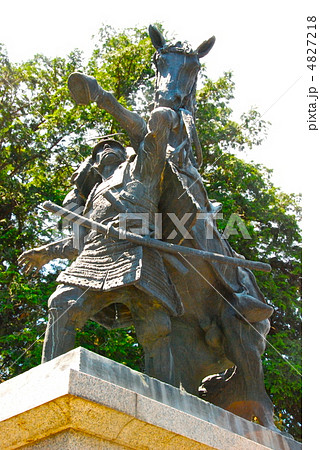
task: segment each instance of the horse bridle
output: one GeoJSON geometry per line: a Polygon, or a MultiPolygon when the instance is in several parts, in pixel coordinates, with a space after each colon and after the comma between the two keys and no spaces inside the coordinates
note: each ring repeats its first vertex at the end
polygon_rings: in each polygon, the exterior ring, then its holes
{"type": "MultiPolygon", "coordinates": [[[[195,124],[194,119],[193,113],[189,110],[181,107],[178,111],[181,115],[187,134],[188,138],[191,148],[193,143],[195,147],[195,151],[196,161],[195,163],[194,158],[190,158],[193,164],[197,169],[201,167],[203,161],[203,157],[202,148],[198,136],[195,124]]],[[[158,83],[159,71],[157,63],[159,58],[162,54],[169,53],[181,53],[191,55],[197,55],[197,52],[192,50],[187,43],[183,43],[182,47],[177,47],[177,45],[166,45],[156,51],[153,56],[153,61],[156,68],[156,80],[155,91],[157,94],[158,87],[158,83]]],[[[184,98],[191,98],[195,89],[197,81],[197,76],[191,88],[189,93],[184,98]]]]}

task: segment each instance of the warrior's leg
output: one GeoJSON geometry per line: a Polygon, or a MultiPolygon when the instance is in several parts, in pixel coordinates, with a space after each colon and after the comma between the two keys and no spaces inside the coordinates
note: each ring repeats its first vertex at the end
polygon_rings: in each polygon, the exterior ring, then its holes
{"type": "Polygon", "coordinates": [[[48,361],[74,348],[76,331],[76,328],[81,328],[90,317],[95,308],[95,298],[90,298],[90,302],[86,301],[87,297],[86,292],[82,289],[75,287],[64,285],[60,285],[48,300],[49,316],[44,342],[42,358],[42,362],[48,361]]]}
{"type": "Polygon", "coordinates": [[[170,384],[174,384],[174,368],[173,359],[170,342],[171,320],[168,312],[158,304],[153,304],[146,298],[144,302],[140,296],[140,301],[131,306],[131,312],[136,331],[137,337],[145,352],[145,369],[147,374],[160,380],[170,384]]]}

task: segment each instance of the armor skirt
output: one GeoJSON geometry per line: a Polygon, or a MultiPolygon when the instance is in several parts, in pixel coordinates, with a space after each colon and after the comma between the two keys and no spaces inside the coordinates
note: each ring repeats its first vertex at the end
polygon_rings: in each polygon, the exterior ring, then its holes
{"type": "Polygon", "coordinates": [[[171,281],[159,252],[153,249],[132,244],[124,240],[115,240],[109,237],[107,238],[98,233],[92,232],[81,253],[75,261],[64,271],[59,276],[57,281],[64,284],[72,285],[87,289],[106,292],[128,286],[133,285],[155,298],[174,315],[180,315],[182,311],[182,304],[174,286],[171,281]]]}

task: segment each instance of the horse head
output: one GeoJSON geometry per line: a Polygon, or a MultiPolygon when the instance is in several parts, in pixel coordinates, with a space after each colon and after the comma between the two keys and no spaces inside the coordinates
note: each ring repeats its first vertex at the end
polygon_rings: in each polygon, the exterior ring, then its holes
{"type": "Polygon", "coordinates": [[[194,113],[195,94],[197,78],[200,67],[200,63],[199,59],[203,57],[210,51],[214,44],[215,40],[214,36],[202,43],[194,52],[187,42],[178,42],[174,44],[168,43],[156,27],[150,25],[149,29],[149,33],[152,43],[156,50],[154,57],[154,61],[157,71],[155,102],[155,107],[162,106],[168,107],[178,111],[181,107],[194,113]]]}

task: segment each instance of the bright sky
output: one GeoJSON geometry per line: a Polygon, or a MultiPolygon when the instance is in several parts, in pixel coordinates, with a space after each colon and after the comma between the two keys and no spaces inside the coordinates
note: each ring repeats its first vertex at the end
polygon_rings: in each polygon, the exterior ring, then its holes
{"type": "MultiPolygon", "coordinates": [[[[213,49],[204,60],[210,77],[215,79],[229,69],[233,70],[236,84],[235,99],[232,104],[235,120],[239,119],[240,114],[253,106],[257,107],[264,119],[272,123],[267,139],[263,145],[248,153],[246,157],[262,163],[274,170],[273,181],[287,192],[302,192],[304,185],[302,170],[308,167],[312,151],[309,145],[314,145],[319,135],[318,131],[307,132],[308,110],[307,95],[310,83],[311,70],[306,69],[306,37],[307,15],[316,15],[315,2],[299,2],[272,0],[262,2],[255,0],[229,1],[203,0],[192,2],[167,1],[110,1],[105,0],[77,1],[58,0],[47,2],[35,0],[21,1],[12,1],[1,4],[0,31],[0,41],[6,45],[11,61],[26,60],[38,52],[51,56],[64,56],[76,47],[90,54],[92,47],[92,35],[96,34],[102,24],[109,24],[117,28],[148,25],[157,21],[162,23],[169,32],[174,32],[179,39],[189,41],[194,48],[214,34],[217,40],[213,49]]],[[[318,76],[318,91],[320,85],[318,76]]]]}

